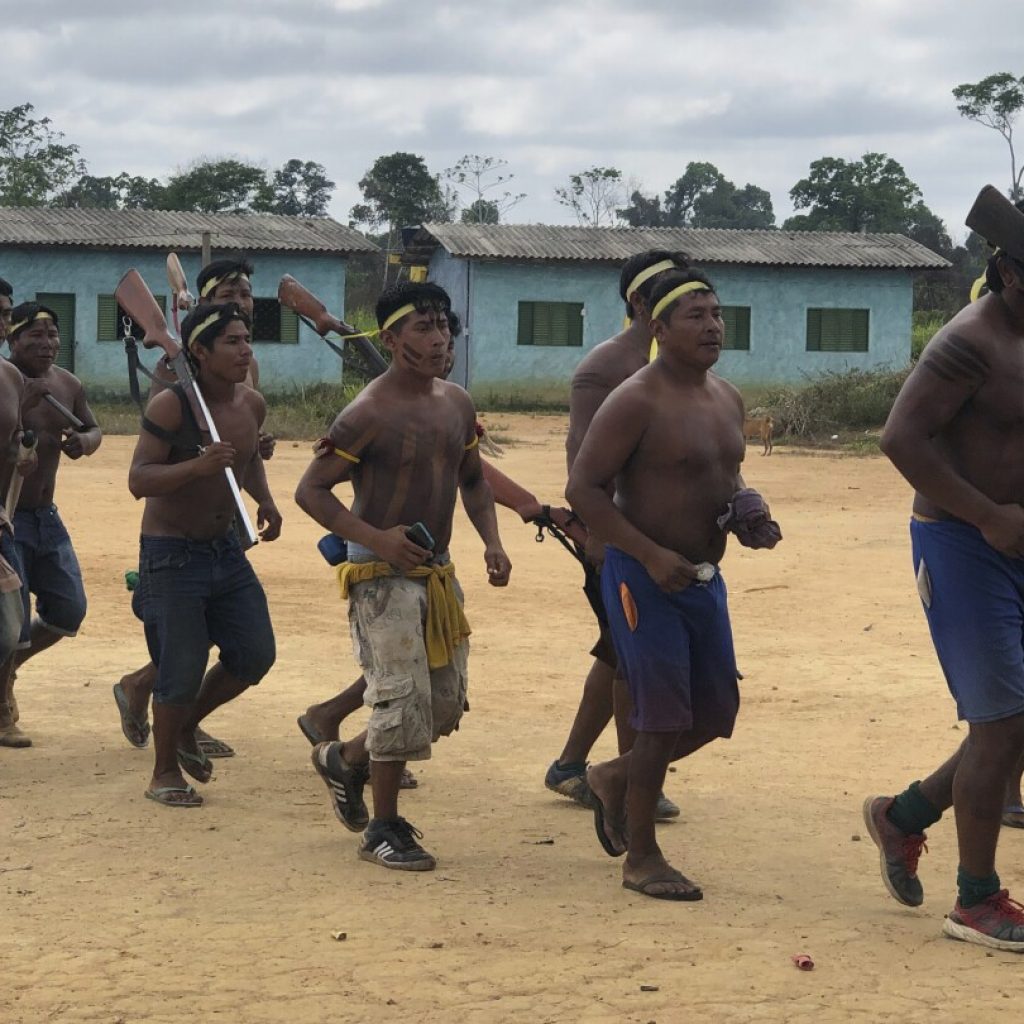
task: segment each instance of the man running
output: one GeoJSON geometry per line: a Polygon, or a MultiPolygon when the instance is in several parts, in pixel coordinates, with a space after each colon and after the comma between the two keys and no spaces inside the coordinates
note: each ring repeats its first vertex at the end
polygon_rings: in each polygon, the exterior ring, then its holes
{"type": "Polygon", "coordinates": [[[913,783],[896,797],[869,797],[863,806],[867,828],[879,849],[883,881],[893,898],[910,907],[923,903],[923,889],[916,871],[928,830],[951,805],[955,812],[959,848],[958,897],[942,928],[947,936],[993,948],[1024,953],[1024,911],[1002,886],[994,865],[1005,791],[1024,748],[1024,436],[1020,411],[1024,398],[1024,232],[1018,245],[990,257],[985,275],[990,293],[962,310],[933,337],[902,388],[882,435],[882,449],[915,490],[910,531],[918,588],[936,652],[961,719],[968,721],[969,737],[949,760],[924,780],[913,783]]]}
{"type": "Polygon", "coordinates": [[[363,756],[353,752],[342,761],[335,742],[314,747],[314,760],[329,760],[344,780],[347,813],[343,821],[352,831],[366,830],[359,851],[360,858],[394,870],[433,870],[436,861],[417,841],[422,834],[398,814],[399,785],[406,761],[430,758],[432,742],[458,728],[466,700],[469,627],[462,609],[462,596],[447,552],[457,492],[461,489],[465,511],[485,544],[485,563],[491,585],[507,586],[511,566],[500,541],[491,491],[481,472],[474,405],[465,390],[440,378],[446,364],[448,299],[435,286],[407,283],[386,290],[375,307],[382,341],[392,355],[391,366],[338,415],[328,435],[330,446],[321,449],[298,485],[296,502],[321,525],[348,542],[348,560],[338,570],[344,596],[349,596],[353,642],[366,679],[365,703],[372,708],[363,756]],[[369,822],[353,767],[369,756],[374,816],[369,822]],[[332,488],[350,479],[356,495],[351,511],[335,498],[332,488]]]}
{"type": "MultiPolygon", "coordinates": [[[[626,305],[627,325],[621,332],[595,347],[578,365],[571,382],[569,426],[566,441],[567,466],[569,474],[594,416],[611,392],[650,362],[652,343],[650,295],[656,284],[668,271],[688,268],[688,259],[684,253],[650,249],[630,258],[621,269],[619,291],[626,305]]],[[[587,762],[591,749],[615,712],[619,754],[629,751],[636,736],[629,724],[631,709],[628,690],[617,670],[617,662],[601,597],[600,568],[603,558],[603,543],[593,535],[587,550],[584,590],[598,620],[599,638],[591,652],[594,662],[587,677],[577,712],[563,751],[545,774],[546,787],[592,809],[594,804],[586,781],[587,762]]],[[[679,816],[679,808],[662,793],[659,797],[656,816],[660,820],[679,816]]]]}
{"type": "Polygon", "coordinates": [[[73,460],[92,455],[99,447],[103,436],[89,408],[83,384],[71,373],[55,364],[60,345],[58,314],[40,303],[29,302],[13,307],[7,335],[13,365],[26,381],[22,410],[24,427],[37,435],[37,470],[26,478],[13,519],[22,581],[24,616],[19,648],[7,681],[8,704],[17,707],[13,697],[14,671],[28,660],[66,637],[75,636],[86,614],[87,603],[81,572],[70,538],[54,503],[57,474],[62,454],[73,460]],[[50,402],[56,400],[84,425],[75,429],[67,416],[50,402]],[[36,596],[35,617],[31,615],[31,596],[36,596]]]}
{"type": "MultiPolygon", "coordinates": [[[[201,304],[236,302],[252,321],[254,302],[251,281],[254,271],[252,263],[246,259],[222,259],[211,262],[201,269],[195,282],[201,304]]],[[[122,677],[112,688],[121,719],[122,732],[134,747],[147,747],[150,730],[148,715],[149,705],[157,673],[156,668],[151,662],[141,668],[122,677]]],[[[233,757],[235,752],[229,744],[199,729],[196,734],[201,749],[211,758],[233,757]]],[[[177,379],[165,355],[157,362],[149,397],[174,384],[177,379]]],[[[268,460],[272,457],[276,442],[274,436],[260,429],[259,450],[261,458],[268,460]]],[[[257,359],[253,354],[244,383],[258,391],[259,371],[257,359]]]]}
{"type": "Polygon", "coordinates": [[[212,764],[199,746],[194,733],[206,715],[261,681],[275,661],[275,644],[266,598],[233,527],[235,507],[223,470],[230,467],[257,501],[261,540],[272,541],[279,536],[281,523],[258,452],[258,437],[266,412],[264,398],[244,384],[251,360],[250,319],[238,303],[199,306],[182,321],[183,344],[196,367],[196,379],[223,440],[205,445],[184,389],[179,383],[155,396],[148,404],[129,474],[129,487],[135,498],[145,498],[140,551],[140,591],[147,644],[157,671],[153,709],[155,766],[146,797],[170,807],[199,807],[204,799],[184,780],[183,771],[204,784],[212,777],[212,764]],[[219,648],[219,662],[205,672],[211,644],[219,648]]]}
{"type": "Polygon", "coordinates": [[[602,591],[617,656],[631,691],[636,739],[629,753],[591,769],[587,778],[595,799],[595,827],[600,844],[612,857],[626,853],[622,886],[656,899],[700,900],[702,890],[666,862],[655,838],[655,810],[669,762],[689,755],[717,737],[730,737],[740,701],[725,585],[718,565],[726,548],[726,524],[748,546],[772,547],[781,536],[759,495],[745,488],[739,472],[744,453],[742,401],[736,389],[710,372],[720,355],[724,332],[719,301],[708,278],[694,268],[666,273],[651,293],[653,332],[659,344],[659,357],[620,386],[596,413],[574,464],[566,492],[571,504],[607,544],[602,574],[602,591]]]}

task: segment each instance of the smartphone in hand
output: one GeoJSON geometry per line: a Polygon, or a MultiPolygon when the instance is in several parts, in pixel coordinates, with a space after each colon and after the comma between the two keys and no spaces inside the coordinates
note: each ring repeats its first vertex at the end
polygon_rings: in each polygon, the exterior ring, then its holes
{"type": "Polygon", "coordinates": [[[435,545],[435,540],[425,525],[421,522],[417,522],[410,528],[406,532],[406,537],[414,543],[423,548],[433,552],[435,545]]]}

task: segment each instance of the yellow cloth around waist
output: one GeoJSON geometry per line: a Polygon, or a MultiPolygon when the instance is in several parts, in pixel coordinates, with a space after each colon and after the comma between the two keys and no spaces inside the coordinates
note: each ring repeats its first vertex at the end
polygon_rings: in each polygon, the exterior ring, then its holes
{"type": "Polygon", "coordinates": [[[399,574],[387,562],[375,561],[371,562],[344,562],[338,566],[338,577],[342,599],[347,599],[352,585],[378,578],[399,575],[409,578],[425,580],[427,591],[427,617],[425,639],[429,668],[433,670],[443,667],[451,662],[455,648],[472,633],[453,585],[454,564],[420,566],[408,572],[399,574]]]}

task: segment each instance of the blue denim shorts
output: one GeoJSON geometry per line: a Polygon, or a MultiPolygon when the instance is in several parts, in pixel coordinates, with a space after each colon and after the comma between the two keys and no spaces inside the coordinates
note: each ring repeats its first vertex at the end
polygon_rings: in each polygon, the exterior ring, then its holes
{"type": "Polygon", "coordinates": [[[164,704],[182,705],[194,702],[204,677],[211,644],[218,647],[223,668],[242,682],[253,686],[265,676],[276,659],[276,647],[265,594],[236,537],[234,533],[207,542],[174,537],[142,536],[140,544],[140,580],[133,606],[141,610],[150,657],[158,669],[153,699],[164,704]]]}
{"type": "Polygon", "coordinates": [[[25,615],[20,646],[27,646],[31,621],[31,594],[36,596],[36,615],[46,628],[62,636],[75,636],[86,614],[87,605],[80,567],[69,536],[54,504],[43,508],[17,510],[14,517],[15,537],[18,549],[22,582],[22,595],[25,615]]]}
{"type": "Polygon", "coordinates": [[[640,562],[609,544],[601,574],[602,591],[615,649],[633,700],[632,727],[643,732],[671,732],[696,731],[725,739],[732,734],[739,707],[738,677],[724,580],[718,572],[708,584],[693,583],[674,594],[661,591],[640,562]]]}
{"type": "Polygon", "coordinates": [[[911,520],[912,553],[918,588],[934,645],[950,691],[955,700],[959,718],[973,724],[995,721],[1024,713],[1024,559],[1009,558],[992,548],[973,525],[955,521],[926,522],[911,520]]]}

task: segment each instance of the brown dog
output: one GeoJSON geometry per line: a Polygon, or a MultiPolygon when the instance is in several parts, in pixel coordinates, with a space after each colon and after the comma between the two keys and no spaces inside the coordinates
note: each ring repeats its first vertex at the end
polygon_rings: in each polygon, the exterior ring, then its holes
{"type": "Polygon", "coordinates": [[[762,455],[771,455],[773,450],[773,440],[774,422],[772,416],[767,414],[763,416],[749,416],[745,418],[743,431],[745,440],[761,440],[763,447],[762,455]]]}

